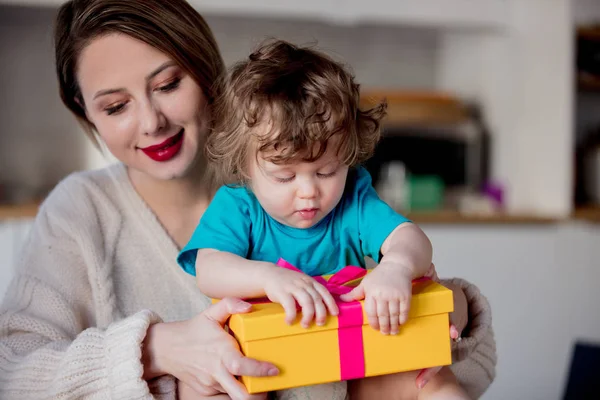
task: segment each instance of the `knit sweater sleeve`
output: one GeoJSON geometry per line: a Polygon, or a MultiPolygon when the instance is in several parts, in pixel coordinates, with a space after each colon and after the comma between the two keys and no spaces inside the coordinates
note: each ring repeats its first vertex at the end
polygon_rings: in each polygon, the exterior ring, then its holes
{"type": "Polygon", "coordinates": [[[176,384],[172,377],[163,377],[148,383],[142,379],[141,345],[149,325],[160,320],[155,313],[145,310],[125,318],[114,318],[114,297],[102,270],[108,266],[110,253],[103,239],[104,227],[100,225],[92,202],[87,199],[76,179],[67,177],[42,205],[17,266],[16,273],[0,309],[0,399],[76,398],[97,399],[132,399],[175,398],[176,384]]]}
{"type": "Polygon", "coordinates": [[[461,340],[453,345],[452,352],[453,364],[451,368],[461,385],[469,394],[473,398],[479,398],[487,389],[495,378],[497,358],[496,347],[492,325],[491,308],[487,300],[480,292],[476,286],[462,279],[456,278],[448,280],[442,280],[442,284],[451,283],[461,288],[465,294],[468,305],[468,325],[463,331],[461,340]]]}

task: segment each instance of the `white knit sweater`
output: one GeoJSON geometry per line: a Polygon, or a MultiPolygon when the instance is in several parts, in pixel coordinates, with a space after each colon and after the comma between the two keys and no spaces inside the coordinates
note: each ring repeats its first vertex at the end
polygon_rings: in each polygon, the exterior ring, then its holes
{"type": "MultiPolygon", "coordinates": [[[[123,165],[118,164],[102,170],[72,174],[58,185],[42,205],[17,266],[16,275],[9,288],[0,310],[0,399],[37,399],[74,398],[97,399],[176,399],[176,383],[172,377],[166,376],[147,382],[142,380],[141,345],[149,325],[156,322],[187,319],[209,306],[209,299],[198,291],[193,278],[181,270],[176,263],[178,248],[152,212],[134,190],[123,165]]],[[[489,306],[473,285],[456,280],[463,285],[470,303],[470,336],[464,339],[455,355],[454,372],[474,397],[479,396],[489,385],[494,376],[496,359],[489,306]]],[[[338,384],[298,391],[293,397],[299,399],[341,399],[346,395],[338,384]]]]}

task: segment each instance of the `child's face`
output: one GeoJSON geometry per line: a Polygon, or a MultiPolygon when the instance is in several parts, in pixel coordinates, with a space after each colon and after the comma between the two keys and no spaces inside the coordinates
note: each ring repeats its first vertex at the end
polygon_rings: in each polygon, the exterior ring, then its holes
{"type": "Polygon", "coordinates": [[[344,189],[349,166],[340,163],[335,153],[336,146],[329,143],[326,153],[315,162],[301,162],[278,165],[265,160],[260,154],[252,159],[249,170],[250,174],[250,185],[253,192],[264,209],[272,218],[288,226],[299,228],[309,228],[315,225],[331,212],[341,199],[344,189]]]}

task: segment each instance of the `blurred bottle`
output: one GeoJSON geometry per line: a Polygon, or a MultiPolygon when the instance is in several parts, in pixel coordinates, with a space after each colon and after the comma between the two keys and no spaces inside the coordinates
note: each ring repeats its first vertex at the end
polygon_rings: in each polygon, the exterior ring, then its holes
{"type": "Polygon", "coordinates": [[[405,212],[410,212],[410,200],[409,185],[407,185],[407,174],[405,165],[399,161],[392,161],[383,165],[381,168],[379,179],[375,188],[382,200],[395,210],[405,212]]]}

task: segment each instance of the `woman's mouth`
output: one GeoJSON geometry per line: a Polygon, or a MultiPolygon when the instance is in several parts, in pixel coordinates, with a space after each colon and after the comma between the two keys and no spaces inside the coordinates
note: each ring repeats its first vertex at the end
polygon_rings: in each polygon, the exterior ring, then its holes
{"type": "Polygon", "coordinates": [[[159,162],[163,162],[168,161],[177,155],[181,148],[183,143],[183,137],[184,131],[183,128],[180,132],[175,135],[156,145],[149,146],[144,148],[140,148],[148,157],[155,161],[159,162]]]}

